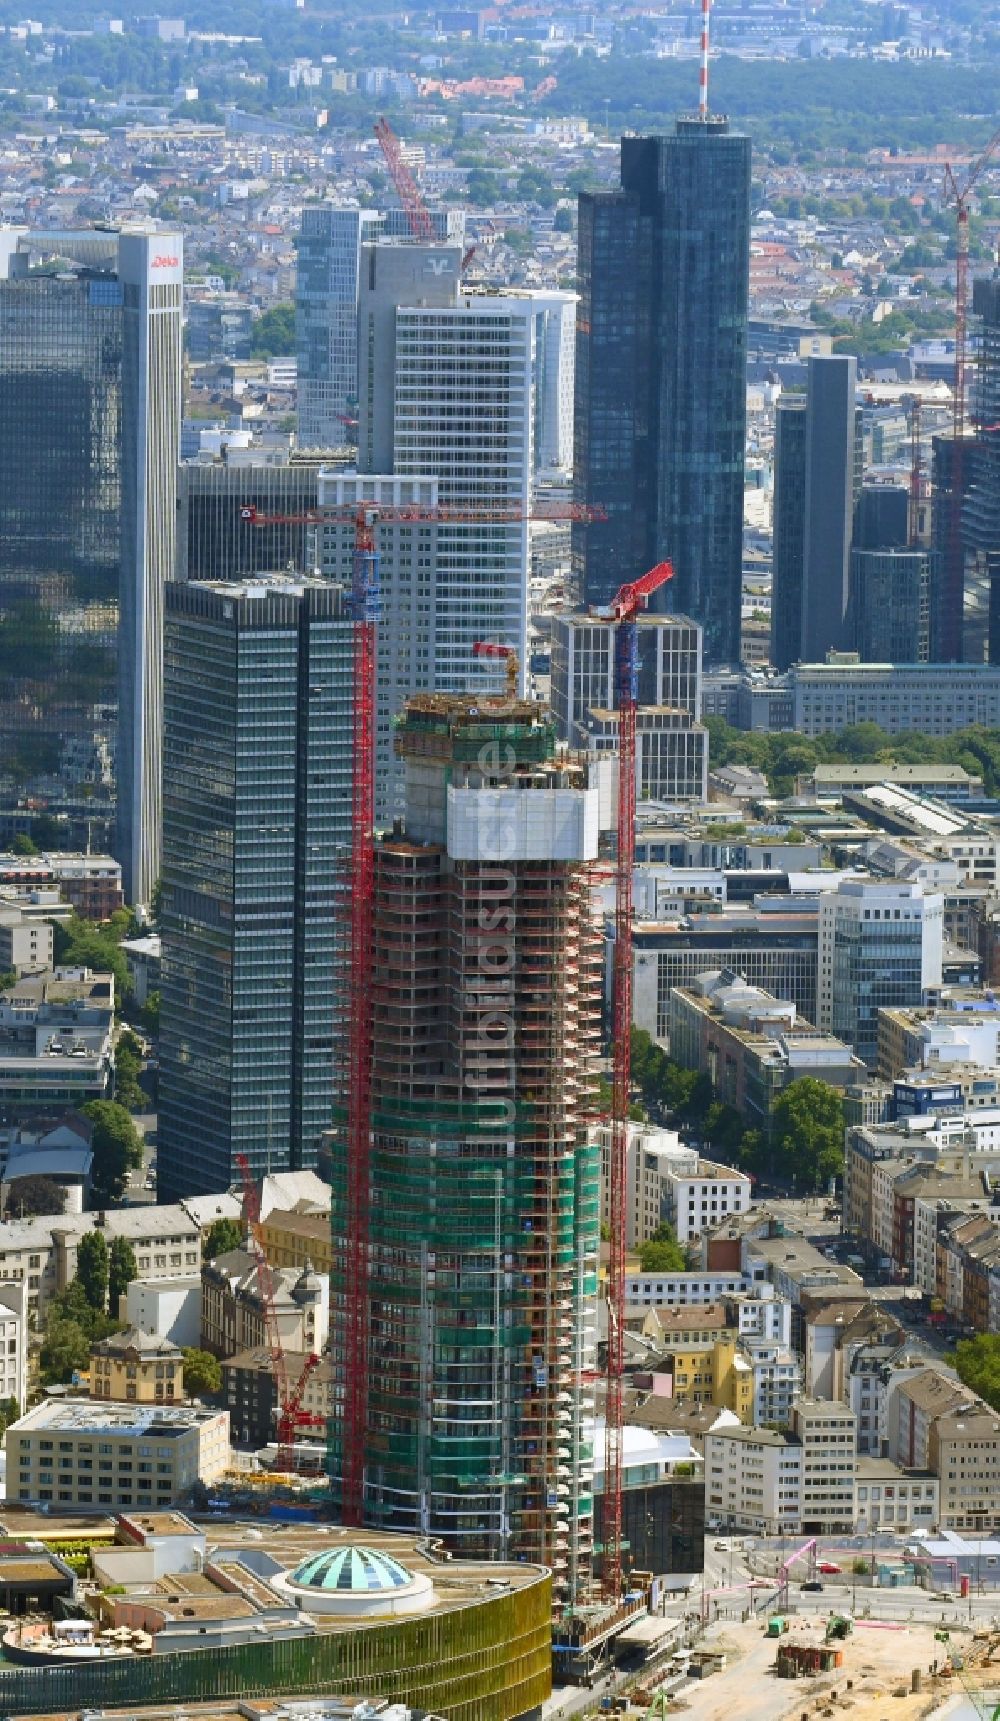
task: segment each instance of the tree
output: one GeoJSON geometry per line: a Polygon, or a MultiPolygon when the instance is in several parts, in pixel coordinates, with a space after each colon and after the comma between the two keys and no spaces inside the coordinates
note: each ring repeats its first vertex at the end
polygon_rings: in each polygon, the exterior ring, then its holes
{"type": "Polygon", "coordinates": [[[109,1251],[103,1232],[93,1229],[81,1238],[77,1251],[77,1278],[92,1309],[103,1312],[107,1306],[109,1279],[109,1251]]]}
{"type": "Polygon", "coordinates": [[[573,229],[573,221],[571,211],[564,206],[556,210],[553,222],[554,230],[563,233],[571,233],[573,229]]]}
{"type": "Polygon", "coordinates": [[[161,1003],[161,993],[159,989],[154,989],[148,993],[146,1001],[141,1010],[141,1018],[143,1025],[151,1035],[157,1035],[159,1031],[161,1003]]]}
{"type": "Polygon", "coordinates": [[[812,1077],[804,1077],[788,1085],[774,1109],[772,1136],[772,1159],[776,1176],[787,1184],[794,1183],[799,1190],[815,1190],[840,1173],[843,1165],[844,1125],[843,1099],[838,1090],[812,1077]]]}
{"type": "Polygon", "coordinates": [[[13,1396],[0,1400],[0,1439],[4,1435],[10,1424],[18,1419],[21,1413],[17,1398],[13,1396]]]}
{"type": "Polygon", "coordinates": [[[203,1259],[212,1260],[219,1256],[240,1248],[243,1241],[243,1233],[239,1224],[235,1220],[222,1218],[213,1222],[206,1234],[203,1250],[203,1259]]]}
{"type": "Polygon", "coordinates": [[[40,1352],[40,1364],[43,1383],[47,1385],[69,1382],[73,1374],[87,1369],[90,1361],[90,1339],[82,1327],[74,1321],[50,1317],[40,1352]]]}
{"type": "Polygon", "coordinates": [[[66,1190],[52,1178],[42,1175],[33,1175],[13,1179],[8,1186],[8,1192],[6,1216],[10,1218],[61,1214],[65,1211],[66,1190]]]}
{"type": "Polygon", "coordinates": [[[688,1264],[685,1252],[679,1243],[672,1227],[667,1224],[661,1224],[653,1235],[639,1249],[640,1266],[643,1272],[680,1272],[686,1270],[688,1264]]]}
{"type": "Polygon", "coordinates": [[[955,1367],[961,1381],[985,1400],[993,1410],[1000,1410],[1000,1335],[992,1333],[980,1333],[974,1339],[958,1341],[955,1352],[955,1367]]]}
{"type": "Polygon", "coordinates": [[[127,935],[131,925],[131,917],[127,911],[118,911],[106,925],[100,925],[75,915],[64,923],[53,923],[55,960],[61,965],[86,966],[98,971],[110,971],[114,974],[116,1001],[120,1002],[132,994],[132,986],[126,958],[121,948],[121,939],[127,935]]]}
{"type": "Polygon", "coordinates": [[[109,1255],[109,1271],[108,1276],[110,1309],[117,1313],[121,1298],[126,1292],[130,1283],[137,1277],[138,1271],[136,1257],[132,1244],[126,1238],[117,1237],[112,1240],[109,1255]]]}
{"type": "Polygon", "coordinates": [[[291,302],[274,305],[254,322],[251,338],[251,351],[254,356],[267,358],[292,355],[296,350],[295,307],[291,302]]]}
{"type": "Polygon", "coordinates": [[[80,1109],[93,1125],[92,1147],[93,1155],[92,1180],[92,1196],[99,1206],[120,1205],[124,1191],[127,1171],[142,1166],[143,1154],[142,1139],[126,1109],[114,1101],[90,1101],[80,1109]]]}
{"type": "Polygon", "coordinates": [[[115,1096],[119,1104],[132,1112],[140,1111],[145,1107],[146,1098],[139,1081],[143,1059],[140,1045],[133,1032],[126,1030],[119,1035],[115,1048],[115,1096]]]}
{"type": "Polygon", "coordinates": [[[222,1373],[220,1362],[210,1353],[200,1349],[185,1347],[183,1351],[183,1383],[185,1393],[190,1396],[211,1396],[221,1391],[222,1373]]]}
{"type": "Polygon", "coordinates": [[[39,852],[36,844],[27,832],[19,832],[14,837],[10,845],[11,853],[20,856],[33,856],[39,852]]]}

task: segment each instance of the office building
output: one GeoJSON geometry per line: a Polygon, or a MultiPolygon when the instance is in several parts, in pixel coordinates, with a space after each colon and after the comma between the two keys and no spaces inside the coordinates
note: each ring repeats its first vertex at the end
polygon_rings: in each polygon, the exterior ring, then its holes
{"type": "MultiPolygon", "coordinates": [[[[640,616],[639,621],[639,703],[636,744],[637,792],[639,799],[703,801],[707,796],[708,732],[700,723],[702,630],[685,616],[640,616]]],[[[572,747],[599,755],[617,750],[617,691],[614,655],[615,624],[587,615],[556,615],[552,619],[551,668],[552,708],[561,737],[572,747]]]]}
{"type": "Polygon", "coordinates": [[[215,360],[248,361],[252,357],[253,304],[233,294],[227,293],[189,301],[186,316],[186,341],[189,357],[195,363],[208,363],[215,360]]]}
{"type": "Polygon", "coordinates": [[[0,593],[4,610],[3,641],[10,670],[0,705],[0,727],[9,794],[48,786],[56,801],[72,780],[80,747],[100,747],[117,714],[117,848],[129,901],[146,902],[159,871],[162,616],[163,586],[172,577],[181,398],[182,239],[171,231],[35,232],[0,230],[0,463],[5,477],[0,512],[0,593]]]}
{"type": "Polygon", "coordinates": [[[230,580],[277,571],[313,572],[317,553],[315,529],[291,522],[256,526],[240,516],[243,508],[252,507],[262,514],[294,516],[314,511],[317,505],[319,464],[311,461],[238,463],[224,460],[186,462],[179,467],[177,499],[176,578],[181,581],[230,580]]]}
{"type": "Polygon", "coordinates": [[[819,910],[818,1022],[850,1044],[868,1067],[875,1068],[878,1050],[878,1017],[880,1008],[920,1005],[927,989],[941,985],[943,930],[943,897],[919,884],[901,881],[843,880],[837,889],[820,897],[819,910]]]}
{"type": "Polygon", "coordinates": [[[637,921],[634,931],[634,1023],[664,1045],[670,1040],[671,994],[675,987],[689,988],[704,971],[729,969],[751,984],[792,1002],[807,1019],[816,1021],[817,913],[815,902],[800,905],[792,898],[780,898],[750,909],[740,905],[704,912],[689,912],[670,921],[637,921]]]}
{"type": "MultiPolygon", "coordinates": [[[[299,444],[304,447],[335,448],[345,443],[357,417],[358,377],[357,329],[359,276],[362,245],[382,237],[406,240],[410,229],[403,209],[380,211],[321,204],[304,207],[297,247],[296,329],[299,444]]],[[[462,246],[464,239],[464,211],[432,212],[435,236],[462,246]]]]}
{"type": "Polygon", "coordinates": [[[687,988],[675,987],[670,998],[670,1044],[672,1061],[710,1075],[717,1098],[739,1110],[750,1126],[770,1135],[775,1108],[789,1083],[807,1076],[841,1089],[866,1078],[866,1070],[844,1042],[816,1028],[798,1014],[795,1005],[748,984],[731,970],[702,972],[687,988]]]}
{"type": "Polygon", "coordinates": [[[45,1400],[8,1428],[5,1438],[9,1500],[40,1505],[56,1513],[103,1506],[116,1510],[169,1508],[185,1502],[195,1482],[211,1483],[225,1471],[231,1460],[228,1412],[176,1406],[115,1404],[103,1401],[45,1400]]]}
{"type": "MultiPolygon", "coordinates": [[[[593,1060],[599,1045],[600,951],[592,916],[590,866],[598,851],[597,790],[586,787],[580,764],[558,752],[554,724],[537,704],[501,697],[416,695],[396,735],[406,767],[406,821],[377,845],[373,955],[374,1045],[365,1456],[365,1514],[370,1521],[438,1536],[451,1550],[539,1560],[551,1568],[558,1597],[573,1598],[587,1584],[592,1548],[591,1386],[599,1215],[599,1155],[586,1115],[592,1107],[593,1060]]],[[[343,1252],[336,1254],[331,1284],[331,1347],[336,1389],[329,1460],[334,1499],[341,1476],[346,1292],[343,1252]]],[[[332,1138],[332,1229],[343,1236],[347,1221],[346,1143],[338,1131],[332,1138]]]]}
{"type": "MultiPolygon", "coordinates": [[[[382,521],[378,529],[383,598],[378,644],[376,818],[383,825],[402,811],[402,766],[393,748],[393,724],[413,690],[489,690],[502,684],[504,665],[472,657],[473,643],[485,639],[513,646],[519,656],[522,689],[526,683],[530,528],[528,517],[535,461],[536,403],[542,382],[540,332],[547,309],[560,306],[567,296],[548,292],[464,292],[460,288],[461,251],[456,247],[381,243],[364,247],[360,317],[365,336],[360,365],[358,475],[324,474],[320,481],[320,503],[349,504],[357,499],[466,509],[471,517],[443,524],[382,521]],[[516,517],[503,522],[486,518],[492,509],[510,510],[516,517]]],[[[353,551],[353,524],[324,526],[321,565],[334,578],[348,579],[353,551]]]]}
{"type": "Polygon", "coordinates": [[[788,727],[808,736],[837,732],[856,723],[875,722],[890,735],[913,731],[933,736],[947,736],[969,726],[1000,727],[1000,666],[933,661],[923,664],[862,664],[854,653],[836,653],[829,662],[801,664],[789,672],[791,700],[788,727]]]}
{"type": "Polygon", "coordinates": [[[337,588],[324,581],[274,576],[257,582],[173,584],[169,589],[165,657],[164,841],[158,1175],[161,1200],[212,1192],[238,1180],[236,1156],[246,1153],[255,1175],[314,1165],[320,1136],[332,1119],[335,1031],[341,1006],[338,976],[339,907],[350,840],[352,630],[337,588]]]}
{"type": "Polygon", "coordinates": [[[828,650],[847,647],[852,526],[861,473],[860,425],[856,407],[856,360],[852,357],[809,357],[805,405],[782,403],[777,410],[775,457],[773,643],[777,667],[784,669],[794,662],[821,660],[828,650]]]}
{"type": "Polygon", "coordinates": [[[904,485],[883,483],[863,483],[857,498],[854,515],[853,548],[867,551],[906,548],[910,540],[910,494],[904,485]]]}
{"type": "Polygon", "coordinates": [[[657,595],[653,608],[688,615],[704,629],[704,660],[712,666],[739,659],[749,242],[750,143],[720,116],[680,118],[672,135],[622,138],[620,191],[583,194],[580,199],[578,283],[579,293],[574,466],[576,495],[608,509],[608,523],[573,529],[573,558],[578,596],[587,604],[600,603],[665,556],[674,560],[676,578],[657,595]]]}
{"type": "Polygon", "coordinates": [[[1000,664],[1000,268],[990,276],[978,279],[973,283],[972,308],[978,320],[980,347],[973,406],[976,427],[976,444],[972,456],[971,482],[963,519],[963,531],[989,588],[988,652],[990,664],[1000,664]]]}
{"type": "Polygon", "coordinates": [[[897,548],[873,550],[854,548],[851,553],[851,599],[853,643],[861,662],[902,664],[925,663],[929,660],[929,616],[932,562],[931,552],[918,548],[897,548]]]}
{"type": "Polygon", "coordinates": [[[802,590],[806,511],[806,456],[808,413],[804,396],[787,396],[778,400],[775,419],[771,633],[771,660],[775,667],[783,671],[802,656],[802,590]]]}

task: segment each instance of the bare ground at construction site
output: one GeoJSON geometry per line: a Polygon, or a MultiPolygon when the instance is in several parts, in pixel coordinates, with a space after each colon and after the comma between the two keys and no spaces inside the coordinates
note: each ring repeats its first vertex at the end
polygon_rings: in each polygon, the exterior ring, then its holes
{"type": "Polygon", "coordinates": [[[792,1621],[789,1633],[780,1641],[766,1636],[759,1621],[744,1624],[722,1621],[700,1641],[699,1648],[724,1650],[727,1666],[698,1684],[686,1686],[672,1709],[693,1721],[774,1721],[783,1715],[798,1721],[918,1721],[964,1692],[957,1678],[932,1678],[930,1665],[947,1660],[947,1647],[935,1639],[932,1625],[912,1624],[896,1631],[859,1625],[843,1643],[843,1665],[833,1672],[794,1679],[779,1679],[773,1670],[779,1643],[822,1643],[826,1621],[792,1621]],[[912,1670],[920,1669],[922,1690],[911,1693],[912,1670]]]}

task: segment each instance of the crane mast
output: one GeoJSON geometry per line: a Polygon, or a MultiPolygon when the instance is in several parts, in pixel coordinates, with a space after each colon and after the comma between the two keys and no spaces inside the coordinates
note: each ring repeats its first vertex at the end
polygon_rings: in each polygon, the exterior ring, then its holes
{"type": "Polygon", "coordinates": [[[606,1597],[616,1601],[622,1590],[622,1535],[624,1328],[628,1128],[630,1095],[633,974],[632,933],[636,792],[636,711],[638,700],[638,616],[652,592],[674,576],[671,562],[661,562],[636,581],[622,587],[603,614],[617,623],[614,645],[619,739],[615,927],[612,1004],[612,1044],[613,1064],[609,1201],[608,1325],[606,1385],[602,1587],[606,1597]]]}
{"type": "MultiPolygon", "coordinates": [[[[357,501],[290,514],[268,514],[249,504],[240,508],[241,521],[256,526],[353,524],[354,544],[350,606],[353,627],[352,722],[352,824],[347,913],[349,956],[347,1053],[344,1065],[346,1092],[346,1237],[337,1240],[343,1247],[345,1293],[343,1363],[342,1522],[356,1527],[363,1523],[368,1390],[370,1173],[373,1023],[372,969],[375,883],[375,677],[377,624],[381,613],[380,559],[375,535],[378,523],[512,523],[530,519],[566,519],[584,523],[608,518],[603,507],[573,502],[514,503],[478,508],[357,501]]],[[[505,647],[477,641],[475,655],[507,658],[507,675],[517,675],[517,661],[505,647]]],[[[285,1365],[277,1336],[271,1343],[276,1369],[285,1365]]],[[[281,1404],[291,1399],[286,1380],[281,1404]]]]}

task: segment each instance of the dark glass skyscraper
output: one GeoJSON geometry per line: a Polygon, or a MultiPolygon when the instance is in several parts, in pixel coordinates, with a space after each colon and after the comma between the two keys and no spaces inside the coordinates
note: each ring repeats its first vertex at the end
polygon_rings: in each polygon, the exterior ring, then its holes
{"type": "Polygon", "coordinates": [[[821,662],[829,649],[841,649],[849,644],[850,559],[855,503],[861,486],[862,450],[859,415],[856,408],[856,362],[852,357],[822,356],[809,358],[807,397],[781,401],[776,416],[772,628],[773,663],[782,670],[795,661],[821,662]]]}
{"type": "Polygon", "coordinates": [[[805,544],[806,438],[808,420],[805,397],[790,396],[779,400],[776,411],[775,432],[771,638],[771,659],[775,667],[782,671],[801,658],[802,617],[802,587],[805,544]]]}
{"type": "MultiPolygon", "coordinates": [[[[104,740],[110,746],[117,694],[115,649],[119,598],[122,311],[120,285],[88,275],[53,276],[0,280],[0,747],[5,795],[29,789],[38,794],[47,779],[57,780],[104,740]]],[[[109,787],[104,815],[111,816],[109,787]]]]}
{"type": "Polygon", "coordinates": [[[621,191],[580,196],[579,289],[574,466],[578,498],[607,507],[608,523],[574,530],[574,562],[580,598],[587,603],[602,603],[624,582],[666,556],[674,561],[675,579],[661,590],[662,608],[686,613],[703,626],[705,663],[731,662],[739,656],[749,244],[750,143],[721,116],[680,118],[672,135],[621,140],[621,191]]]}
{"type": "Polygon", "coordinates": [[[147,902],[159,869],[162,613],[164,584],[172,577],[180,423],[183,247],[180,235],[167,230],[0,231],[0,793],[29,794],[40,804],[66,809],[83,788],[108,826],[114,806],[110,782],[95,783],[96,760],[114,747],[117,785],[117,851],[130,901],[147,902]]]}
{"type": "Polygon", "coordinates": [[[332,1124],[336,1046],[342,1006],[338,982],[340,910],[351,821],[351,711],[352,625],[342,612],[340,588],[325,580],[271,577],[237,583],[175,584],[168,587],[164,658],[164,850],[162,916],[163,949],[158,1194],[166,1201],[227,1187],[237,1174],[236,1155],[246,1153],[255,1174],[315,1165],[320,1134],[332,1124]]]}

